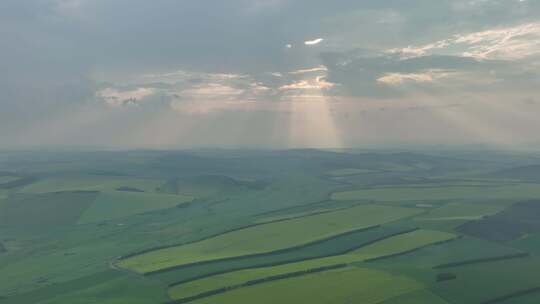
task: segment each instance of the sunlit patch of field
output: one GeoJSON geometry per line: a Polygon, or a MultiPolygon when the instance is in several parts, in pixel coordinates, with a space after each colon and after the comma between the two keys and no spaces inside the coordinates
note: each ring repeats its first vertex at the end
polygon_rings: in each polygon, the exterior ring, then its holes
{"type": "Polygon", "coordinates": [[[301,245],[352,230],[383,224],[420,213],[418,209],[369,205],[362,205],[353,208],[286,221],[261,225],[220,235],[216,237],[187,245],[164,249],[129,258],[118,263],[120,267],[143,273],[149,272],[171,267],[205,261],[269,252],[301,245]]]}
{"type": "Polygon", "coordinates": [[[401,276],[370,269],[352,267],[348,268],[312,274],[294,278],[279,280],[244,288],[240,288],[227,293],[206,298],[193,303],[201,304],[220,303],[224,304],[233,303],[237,304],[248,303],[253,303],[254,299],[260,304],[281,303],[286,304],[290,303],[335,304],[344,304],[353,302],[367,304],[375,304],[400,295],[423,289],[423,285],[411,279],[401,276]]]}
{"type": "Polygon", "coordinates": [[[277,266],[252,269],[238,271],[217,275],[175,286],[169,289],[169,294],[172,299],[179,299],[192,297],[210,291],[233,286],[245,284],[247,282],[264,278],[269,277],[335,265],[345,264],[362,261],[373,258],[390,256],[396,254],[406,252],[432,244],[453,239],[455,235],[443,232],[418,230],[409,233],[403,234],[388,238],[349,253],[349,254],[294,263],[277,266]]]}

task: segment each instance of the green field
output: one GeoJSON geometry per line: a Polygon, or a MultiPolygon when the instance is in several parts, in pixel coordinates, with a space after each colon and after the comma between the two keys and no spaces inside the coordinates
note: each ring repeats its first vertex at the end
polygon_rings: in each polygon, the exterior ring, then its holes
{"type": "Polygon", "coordinates": [[[109,191],[111,192],[103,192],[99,194],[94,202],[82,215],[78,222],[81,224],[91,223],[123,218],[133,215],[151,211],[171,208],[192,201],[192,197],[180,195],[171,195],[133,192],[109,191]]]}
{"type": "Polygon", "coordinates": [[[312,269],[325,266],[333,265],[331,259],[327,259],[330,263],[319,260],[314,260],[271,267],[259,268],[232,272],[220,275],[217,275],[175,286],[171,287],[169,290],[169,296],[173,299],[179,299],[191,297],[206,292],[222,288],[234,286],[243,284],[247,282],[268,277],[312,269]]]}
{"type": "MultiPolygon", "coordinates": [[[[345,255],[347,253],[380,240],[411,231],[411,227],[397,223],[372,229],[357,231],[353,233],[347,233],[326,240],[321,242],[317,242],[307,246],[303,246],[294,250],[290,250],[269,254],[246,257],[240,259],[224,260],[214,261],[202,264],[196,264],[165,272],[151,275],[151,277],[169,284],[177,284],[181,282],[188,282],[213,275],[259,268],[263,268],[273,265],[281,265],[286,264],[291,265],[303,262],[317,259],[318,262],[327,261],[326,265],[332,265],[336,263],[343,263],[344,258],[351,260],[345,255]],[[341,261],[333,262],[331,257],[340,256],[341,261]]],[[[352,260],[357,261],[353,256],[352,260]]]]}
{"type": "Polygon", "coordinates": [[[410,279],[374,270],[351,267],[346,269],[331,271],[271,282],[246,288],[241,288],[230,292],[194,302],[198,304],[207,303],[233,303],[237,304],[252,303],[256,298],[258,303],[311,303],[315,304],[332,303],[349,303],[353,300],[358,303],[369,304],[375,304],[391,298],[417,290],[422,289],[422,285],[410,279]]]}
{"type": "Polygon", "coordinates": [[[420,187],[402,187],[358,190],[339,192],[332,194],[332,199],[337,200],[365,200],[388,201],[411,200],[439,200],[472,199],[531,199],[540,197],[540,184],[520,184],[518,185],[509,185],[489,187],[465,186],[431,187],[422,188],[420,187]]]}
{"type": "Polygon", "coordinates": [[[493,215],[501,211],[508,206],[504,204],[487,203],[475,202],[470,202],[466,203],[450,203],[439,208],[434,209],[424,216],[416,218],[416,220],[423,221],[443,221],[462,220],[466,221],[471,220],[478,220],[485,216],[493,215]]]}
{"type": "Polygon", "coordinates": [[[413,232],[400,235],[383,240],[376,243],[351,252],[349,254],[278,266],[245,270],[219,275],[209,277],[173,287],[169,291],[171,298],[176,299],[186,298],[209,291],[230,286],[238,285],[249,281],[282,274],[293,273],[299,271],[340,264],[357,262],[372,258],[388,256],[405,252],[438,242],[450,240],[456,237],[452,234],[434,231],[425,231],[419,230],[413,232]]]}
{"type": "Polygon", "coordinates": [[[196,243],[155,251],[123,260],[118,263],[120,267],[143,273],[185,264],[274,251],[304,244],[348,231],[382,224],[413,215],[418,214],[419,210],[405,208],[370,205],[363,205],[349,209],[286,221],[262,225],[225,234],[196,243]]]}
{"type": "Polygon", "coordinates": [[[410,251],[416,249],[432,244],[451,240],[456,238],[457,236],[453,234],[444,232],[422,230],[418,230],[413,232],[396,236],[376,243],[352,252],[349,255],[354,255],[359,257],[363,260],[392,255],[410,251]]]}

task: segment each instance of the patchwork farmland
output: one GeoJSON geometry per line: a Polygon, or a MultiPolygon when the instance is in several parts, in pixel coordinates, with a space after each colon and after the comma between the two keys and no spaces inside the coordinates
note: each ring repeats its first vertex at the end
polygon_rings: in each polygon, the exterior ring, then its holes
{"type": "Polygon", "coordinates": [[[0,304],[129,303],[310,303],[433,304],[536,303],[540,296],[540,183],[540,174],[528,169],[531,157],[513,156],[516,166],[510,166],[497,154],[471,158],[408,153],[379,153],[314,151],[230,152],[204,150],[185,152],[100,152],[88,158],[73,151],[49,155],[41,161],[0,163],[0,243],[0,304]]]}

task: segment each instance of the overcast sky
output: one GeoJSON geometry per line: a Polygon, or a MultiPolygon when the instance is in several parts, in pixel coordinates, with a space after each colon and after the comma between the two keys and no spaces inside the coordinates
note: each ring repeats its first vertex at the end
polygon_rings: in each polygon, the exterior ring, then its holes
{"type": "Polygon", "coordinates": [[[506,147],[524,147],[540,145],[540,1],[530,0],[149,0],[1,0],[0,5],[0,147],[87,146],[123,148],[254,147],[283,148],[308,147],[360,147],[372,145],[430,144],[479,144],[506,147]]]}

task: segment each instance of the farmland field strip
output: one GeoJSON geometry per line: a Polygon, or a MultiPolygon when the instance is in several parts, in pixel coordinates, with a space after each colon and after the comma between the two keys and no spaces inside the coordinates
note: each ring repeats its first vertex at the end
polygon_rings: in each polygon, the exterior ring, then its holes
{"type": "Polygon", "coordinates": [[[433,266],[433,269],[443,269],[470,265],[486,263],[495,262],[506,260],[518,259],[530,257],[530,253],[519,253],[517,254],[507,255],[495,257],[477,259],[460,261],[443,264],[433,266]]]}
{"type": "Polygon", "coordinates": [[[325,266],[316,268],[308,269],[300,271],[292,272],[256,279],[247,281],[243,283],[231,286],[228,286],[221,288],[201,293],[197,295],[181,299],[175,300],[167,303],[172,304],[181,304],[190,302],[204,298],[228,292],[239,288],[252,286],[266,283],[274,281],[292,278],[327,271],[339,269],[348,267],[348,264],[337,264],[335,265],[325,266]]]}
{"type": "Polygon", "coordinates": [[[339,269],[321,272],[311,275],[306,275],[285,280],[279,280],[246,288],[235,289],[230,292],[197,301],[196,303],[253,303],[253,299],[257,299],[257,303],[271,304],[278,303],[350,303],[353,298],[359,303],[369,304],[382,303],[388,299],[417,290],[423,289],[424,285],[415,280],[399,275],[393,275],[386,272],[367,268],[347,267],[339,269]],[[385,287],[389,284],[394,284],[392,288],[385,287]],[[262,297],[260,295],[271,295],[262,297]]]}
{"type": "MultiPolygon", "coordinates": [[[[400,231],[390,234],[371,240],[370,240],[341,252],[333,253],[328,255],[324,255],[310,258],[298,259],[290,260],[285,262],[277,263],[259,264],[255,266],[245,267],[241,267],[220,272],[210,273],[203,276],[196,277],[186,280],[170,283],[167,287],[172,287],[198,280],[214,276],[228,273],[236,271],[278,266],[283,265],[307,261],[314,260],[342,255],[358,250],[362,248],[393,237],[417,231],[420,228],[413,228],[400,231]]],[[[158,273],[149,273],[144,276],[150,276],[158,273]]],[[[374,227],[370,229],[365,229],[364,231],[370,230],[374,228],[380,228],[378,227],[374,227]]],[[[268,253],[261,256],[272,255],[268,253]]],[[[238,258],[246,258],[245,256],[238,258]]],[[[170,269],[173,270],[179,270],[177,269],[170,269]]]]}
{"type": "Polygon", "coordinates": [[[311,212],[306,211],[305,213],[300,215],[291,217],[287,217],[286,215],[281,216],[277,215],[274,217],[269,217],[275,219],[266,221],[264,217],[259,220],[256,221],[256,223],[264,224],[268,223],[272,223],[276,221],[277,220],[291,220],[300,218],[310,216],[320,215],[330,213],[336,211],[340,211],[352,208],[355,206],[350,206],[348,207],[331,209],[329,210],[322,210],[311,212]]]}
{"type": "Polygon", "coordinates": [[[381,228],[337,237],[326,242],[303,248],[297,251],[274,255],[267,257],[258,257],[239,260],[225,263],[219,262],[201,266],[196,266],[177,271],[166,272],[153,277],[168,284],[176,282],[188,280],[213,273],[222,273],[232,271],[239,269],[248,269],[271,264],[278,265],[286,264],[291,262],[315,259],[322,256],[330,256],[356,248],[359,244],[363,244],[369,241],[400,232],[411,229],[411,226],[395,225],[389,225],[381,228]]]}
{"type": "Polygon", "coordinates": [[[457,236],[454,238],[437,242],[429,244],[415,248],[405,251],[392,254],[368,259],[367,259],[363,261],[367,263],[374,262],[384,260],[392,258],[409,254],[413,253],[420,250],[434,246],[442,245],[451,242],[455,241],[463,237],[461,236],[457,236]]]}
{"type": "MultiPolygon", "coordinates": [[[[150,248],[127,254],[117,258],[118,261],[126,260],[126,259],[145,254],[154,251],[172,248],[182,246],[188,245],[208,240],[227,234],[244,230],[264,225],[277,223],[292,220],[314,216],[349,209],[356,206],[351,206],[346,208],[332,210],[328,212],[321,213],[307,214],[296,217],[290,218],[277,219],[272,221],[255,223],[248,225],[234,228],[230,229],[199,239],[182,243],[173,244],[155,247],[150,248]]],[[[381,225],[376,225],[362,229],[368,229],[375,228],[381,225]]],[[[348,233],[352,233],[357,231],[346,232],[348,233]]]]}
{"type": "MultiPolygon", "coordinates": [[[[357,229],[349,231],[336,235],[321,239],[308,243],[296,246],[273,251],[269,252],[253,254],[217,259],[210,260],[186,264],[170,267],[164,268],[154,271],[144,273],[145,276],[150,276],[170,271],[177,270],[189,267],[196,265],[202,265],[217,262],[222,262],[226,261],[239,260],[247,258],[268,256],[294,251],[310,246],[317,244],[326,242],[335,238],[340,237],[347,235],[379,228],[382,226],[380,225],[376,225],[368,227],[357,229]]],[[[410,230],[404,233],[412,232],[410,230]]],[[[416,227],[413,231],[418,229],[416,227]]]]}
{"type": "Polygon", "coordinates": [[[129,268],[140,273],[151,273],[184,265],[206,263],[211,261],[241,257],[255,256],[262,254],[273,253],[305,246],[306,235],[298,232],[289,236],[287,232],[291,225],[297,229],[315,225],[314,229],[309,230],[310,239],[307,244],[315,242],[325,241],[343,233],[353,233],[363,229],[399,221],[425,212],[416,208],[409,208],[380,206],[372,204],[355,207],[354,212],[338,211],[327,214],[305,217],[294,220],[280,220],[273,224],[256,225],[251,229],[239,228],[240,232],[226,234],[220,233],[216,240],[191,242],[192,246],[184,245],[157,251],[151,251],[140,258],[138,254],[130,259],[118,260],[117,265],[124,268],[129,268]],[[214,246],[222,241],[237,243],[244,237],[255,237],[254,242],[239,242],[246,245],[244,251],[237,250],[206,256],[201,254],[201,250],[209,246],[214,246]],[[272,233],[272,242],[268,243],[256,236],[261,234],[272,233]],[[358,216],[366,217],[366,221],[361,227],[358,216]],[[345,217],[346,221],[340,220],[341,216],[345,217]],[[287,236],[286,238],[280,237],[280,235],[287,236]],[[167,256],[177,257],[172,259],[167,256]]]}
{"type": "MultiPolygon", "coordinates": [[[[324,210],[316,211],[311,213],[307,212],[308,213],[297,215],[299,216],[286,217],[284,216],[280,218],[274,219],[276,220],[262,221],[257,221],[256,224],[269,224],[283,221],[292,220],[308,217],[326,214],[338,211],[342,211],[344,210],[351,209],[360,205],[361,204],[358,204],[354,205],[338,208],[328,210],[324,210]]],[[[275,216],[278,217],[280,216],[275,216]]]]}
{"type": "MultiPolygon", "coordinates": [[[[260,272],[251,273],[251,279],[250,275],[246,276],[249,273],[238,273],[236,277],[233,275],[229,277],[226,276],[222,277],[216,277],[213,282],[211,279],[208,283],[201,282],[199,286],[188,287],[202,292],[198,293],[192,292],[190,293],[197,297],[201,295],[213,295],[215,291],[219,291],[221,293],[228,291],[234,288],[246,286],[243,282],[238,281],[230,286],[224,286],[214,285],[214,282],[222,280],[227,281],[232,279],[233,281],[237,278],[242,278],[246,281],[250,281],[265,282],[264,277],[264,271],[260,272]],[[202,291],[206,289],[199,287],[205,285],[210,283],[209,291],[202,291]]],[[[314,265],[318,266],[320,266],[314,269],[318,269],[321,267],[333,267],[333,265],[351,265],[357,262],[361,262],[363,258],[359,257],[359,261],[355,261],[353,256],[349,258],[343,255],[344,259],[330,260],[326,260],[316,259],[314,262],[321,260],[319,265],[315,263],[302,265],[302,263],[293,264],[290,269],[284,268],[285,272],[276,276],[276,277],[287,276],[287,273],[304,273],[308,274],[314,265]],[[291,272],[295,269],[301,268],[300,267],[306,268],[299,271],[291,272]]],[[[456,239],[456,237],[452,238],[453,239],[431,243],[425,246],[417,247],[420,248],[424,248],[426,247],[444,243],[456,239]]],[[[391,256],[397,256],[405,253],[409,253],[416,250],[407,250],[397,254],[383,257],[388,258],[391,256]]],[[[183,295],[183,299],[192,298],[192,295],[186,294],[184,290],[183,295]]],[[[278,269],[271,267],[271,269],[276,269],[275,273],[280,273],[278,269]]],[[[265,273],[270,277],[271,273],[265,273]]],[[[184,284],[174,286],[181,286],[184,284]]],[[[172,293],[177,295],[179,293],[172,293]]]]}

